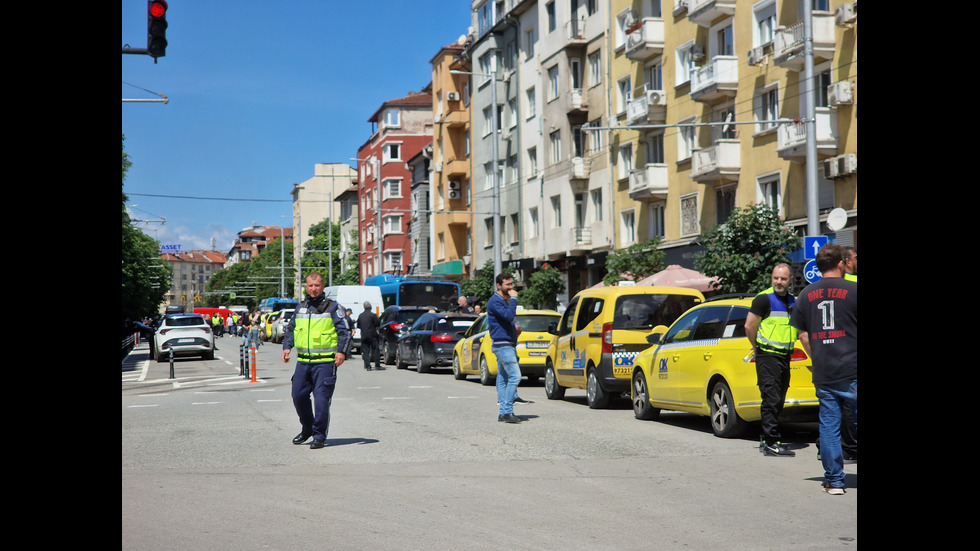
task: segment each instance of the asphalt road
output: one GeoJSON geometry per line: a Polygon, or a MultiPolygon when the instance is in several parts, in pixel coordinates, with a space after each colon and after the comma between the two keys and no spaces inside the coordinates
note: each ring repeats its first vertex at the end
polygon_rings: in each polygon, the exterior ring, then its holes
{"type": "Polygon", "coordinates": [[[665,411],[659,421],[637,421],[625,399],[607,410],[589,410],[583,391],[569,390],[564,401],[548,401],[541,383],[521,385],[519,395],[535,403],[515,407],[526,422],[516,425],[497,422],[496,392],[475,380],[456,381],[448,370],[419,375],[414,369],[365,372],[357,354],[341,367],[326,448],[316,450],[290,443],[300,428],[289,396],[293,362],[282,364],[279,345],[265,344],[256,352],[256,378],[241,377],[238,341],[223,336],[215,360],[182,359],[174,362],[175,379],[169,378],[170,364],[153,362],[144,343],[122,361],[122,550],[165,550],[448,549],[459,550],[538,549],[584,550],[689,549],[837,549],[857,547],[857,465],[846,465],[848,494],[834,497],[821,491],[822,468],[816,458],[814,425],[793,425],[784,435],[796,458],[765,457],[759,453],[757,431],[738,439],[714,438],[705,418],[665,411]]]}

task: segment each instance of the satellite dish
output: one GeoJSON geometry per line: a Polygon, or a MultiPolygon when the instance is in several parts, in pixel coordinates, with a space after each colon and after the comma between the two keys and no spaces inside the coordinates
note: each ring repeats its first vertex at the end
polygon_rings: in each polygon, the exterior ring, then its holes
{"type": "Polygon", "coordinates": [[[832,231],[837,232],[845,226],[847,222],[847,212],[842,208],[839,207],[832,210],[828,215],[826,223],[828,228],[832,231]]]}

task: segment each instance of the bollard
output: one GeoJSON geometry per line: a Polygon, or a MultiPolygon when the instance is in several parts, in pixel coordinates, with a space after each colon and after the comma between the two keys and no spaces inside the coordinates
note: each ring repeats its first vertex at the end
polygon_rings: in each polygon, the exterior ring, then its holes
{"type": "Polygon", "coordinates": [[[174,366],[174,351],[172,347],[171,347],[169,351],[170,378],[170,379],[174,379],[175,377],[174,366]]]}
{"type": "Polygon", "coordinates": [[[136,331],[134,335],[134,346],[138,346],[140,344],[139,340],[140,332],[138,331],[136,331]]]}
{"type": "Polygon", "coordinates": [[[257,382],[256,377],[256,359],[255,355],[257,351],[253,345],[251,348],[251,383],[257,382]]]}
{"type": "Polygon", "coordinates": [[[245,360],[244,343],[240,343],[240,376],[246,376],[245,360]]]}

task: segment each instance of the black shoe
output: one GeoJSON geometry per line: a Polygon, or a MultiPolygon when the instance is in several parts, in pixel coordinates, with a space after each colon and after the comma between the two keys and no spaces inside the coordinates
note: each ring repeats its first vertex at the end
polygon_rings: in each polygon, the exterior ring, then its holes
{"type": "Polygon", "coordinates": [[[373,369],[377,370],[385,370],[385,368],[381,366],[378,366],[373,369]]]}
{"type": "Polygon", "coordinates": [[[795,452],[788,449],[783,445],[778,442],[777,443],[771,444],[765,443],[763,450],[763,455],[770,456],[791,457],[795,456],[795,452]]]}
{"type": "Polygon", "coordinates": [[[527,400],[518,396],[516,397],[515,398],[514,403],[518,403],[527,404],[534,403],[533,401],[527,400]]]}
{"type": "Polygon", "coordinates": [[[312,433],[299,433],[292,441],[294,445],[300,445],[306,442],[312,435],[312,433]]]}
{"type": "Polygon", "coordinates": [[[512,413],[508,414],[504,414],[498,415],[498,422],[517,423],[521,423],[522,419],[512,413]]]}
{"type": "Polygon", "coordinates": [[[373,369],[370,367],[365,367],[366,372],[367,371],[371,371],[373,369]]]}
{"type": "Polygon", "coordinates": [[[310,449],[320,449],[324,447],[325,445],[324,441],[318,440],[313,440],[311,444],[310,445],[310,449]]]}

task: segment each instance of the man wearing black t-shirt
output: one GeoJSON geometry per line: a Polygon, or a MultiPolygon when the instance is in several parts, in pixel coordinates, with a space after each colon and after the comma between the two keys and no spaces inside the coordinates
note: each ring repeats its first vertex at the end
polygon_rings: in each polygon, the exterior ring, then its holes
{"type": "Polygon", "coordinates": [[[799,330],[799,339],[812,360],[813,370],[813,382],[819,402],[820,455],[825,472],[824,490],[833,495],[844,495],[843,458],[841,444],[842,412],[844,405],[850,405],[854,412],[854,424],[857,425],[857,283],[844,279],[844,248],[836,244],[828,244],[821,248],[816,255],[816,265],[823,275],[821,279],[803,289],[797,298],[790,323],[799,330]]]}

